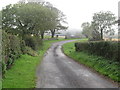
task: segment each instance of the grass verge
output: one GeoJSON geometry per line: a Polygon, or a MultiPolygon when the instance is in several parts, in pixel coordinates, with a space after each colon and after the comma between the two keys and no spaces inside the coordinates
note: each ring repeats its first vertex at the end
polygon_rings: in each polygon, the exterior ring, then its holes
{"type": "Polygon", "coordinates": [[[0,90],[2,89],[2,80],[0,78],[0,90]]]}
{"type": "MultiPolygon", "coordinates": [[[[120,82],[120,78],[119,77],[120,73],[120,69],[119,65],[120,66],[119,62],[117,62],[110,60],[106,59],[102,57],[97,56],[88,54],[89,53],[81,52],[76,52],[75,49],[74,42],[69,42],[71,43],[67,43],[63,45],[63,50],[65,54],[77,61],[81,63],[82,64],[83,64],[92,68],[98,72],[110,78],[115,81],[120,82]]],[[[84,41],[86,40],[82,40],[80,41],[84,41]]]]}
{"type": "Polygon", "coordinates": [[[28,87],[33,88],[35,85],[35,77],[36,79],[35,75],[36,69],[35,71],[36,67],[36,66],[39,61],[39,57],[35,57],[27,55],[22,55],[17,61],[16,59],[14,66],[6,72],[5,76],[5,80],[4,78],[2,85],[3,83],[3,88],[26,88],[28,87]]]}
{"type": "MultiPolygon", "coordinates": [[[[2,81],[2,87],[5,88],[33,88],[35,87],[36,73],[36,69],[38,64],[40,64],[41,60],[42,60],[45,53],[51,45],[52,43],[65,40],[72,40],[70,39],[61,39],[57,40],[49,40],[43,41],[43,46],[41,48],[39,56],[34,57],[29,55],[23,55],[17,60],[15,62],[11,69],[10,69],[6,72],[5,77],[2,81]]],[[[1,85],[1,81],[0,83],[1,85]]]]}

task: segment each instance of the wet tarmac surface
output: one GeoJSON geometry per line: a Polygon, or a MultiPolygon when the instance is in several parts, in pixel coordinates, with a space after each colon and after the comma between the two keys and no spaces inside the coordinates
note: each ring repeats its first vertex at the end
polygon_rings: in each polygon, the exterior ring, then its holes
{"type": "Polygon", "coordinates": [[[104,78],[101,77],[97,74],[91,71],[86,67],[82,65],[79,64],[73,60],[64,55],[61,49],[62,45],[65,43],[70,42],[75,40],[69,40],[67,41],[63,41],[52,44],[51,48],[47,51],[42,62],[39,66],[37,70],[37,81],[36,88],[113,88],[118,87],[111,82],[110,82],[104,78]]]}

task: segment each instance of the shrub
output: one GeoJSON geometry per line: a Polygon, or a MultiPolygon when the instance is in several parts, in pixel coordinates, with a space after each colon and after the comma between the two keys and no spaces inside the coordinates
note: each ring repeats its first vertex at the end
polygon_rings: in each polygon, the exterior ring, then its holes
{"type": "Polygon", "coordinates": [[[25,41],[23,40],[21,40],[20,45],[22,54],[26,54],[25,50],[26,48],[25,41]]]}
{"type": "Polygon", "coordinates": [[[2,39],[2,55],[3,63],[5,63],[7,68],[8,68],[13,64],[15,59],[19,57],[20,57],[21,53],[22,55],[20,44],[20,40],[17,36],[6,34],[8,33],[3,32],[2,39]]]}
{"type": "Polygon", "coordinates": [[[30,47],[26,46],[24,52],[26,54],[33,56],[38,56],[38,53],[32,49],[30,47]]]}
{"type": "Polygon", "coordinates": [[[25,40],[25,42],[26,46],[30,47],[34,50],[39,50],[40,45],[42,44],[42,40],[38,37],[32,36],[28,35],[30,36],[26,36],[24,40],[25,40]]]}
{"type": "Polygon", "coordinates": [[[75,43],[75,47],[76,51],[83,51],[88,53],[93,54],[100,56],[102,56],[106,58],[118,61],[119,60],[118,57],[119,55],[117,54],[120,54],[119,52],[120,46],[120,42],[112,42],[108,41],[110,42],[106,41],[95,41],[97,42],[93,41],[95,42],[85,42],[81,43],[83,42],[79,43],[75,43]]]}
{"type": "Polygon", "coordinates": [[[1,66],[2,64],[2,74],[5,74],[6,70],[6,65],[4,59],[0,64],[1,66]]]}
{"type": "Polygon", "coordinates": [[[4,74],[7,68],[8,70],[13,64],[15,60],[21,56],[21,54],[27,54],[33,56],[38,56],[38,53],[33,50],[35,50],[39,49],[39,45],[40,46],[42,41],[41,40],[41,39],[34,37],[30,37],[30,36],[25,38],[25,41],[21,39],[17,36],[9,34],[3,31],[2,36],[2,62],[0,62],[1,65],[2,63],[2,74],[4,74]]]}

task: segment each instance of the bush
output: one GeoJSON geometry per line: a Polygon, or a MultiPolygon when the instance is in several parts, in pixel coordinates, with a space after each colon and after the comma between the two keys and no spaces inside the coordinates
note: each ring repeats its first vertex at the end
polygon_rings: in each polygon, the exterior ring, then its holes
{"type": "Polygon", "coordinates": [[[0,62],[0,65],[2,65],[2,74],[5,74],[6,70],[6,65],[4,59],[1,64],[0,62]]]}
{"type": "Polygon", "coordinates": [[[42,45],[42,41],[39,37],[31,36],[26,36],[24,40],[25,40],[25,42],[26,46],[30,47],[34,50],[39,50],[41,43],[42,45]]]}
{"type": "Polygon", "coordinates": [[[38,56],[38,53],[32,49],[30,47],[26,46],[24,52],[26,54],[33,56],[38,56]]]}
{"type": "Polygon", "coordinates": [[[76,51],[83,51],[88,53],[93,54],[100,56],[102,56],[106,58],[114,60],[119,61],[118,55],[119,56],[118,54],[120,54],[119,52],[120,46],[120,42],[112,42],[108,41],[110,42],[106,41],[97,41],[95,42],[85,42],[81,43],[83,42],[79,43],[75,43],[75,47],[76,51]]]}
{"type": "Polygon", "coordinates": [[[21,40],[20,45],[22,54],[26,54],[25,50],[26,48],[25,41],[23,40],[21,40]]]}
{"type": "Polygon", "coordinates": [[[3,32],[2,39],[2,58],[4,65],[5,63],[7,68],[8,68],[13,64],[15,59],[19,57],[20,57],[21,53],[22,55],[20,44],[21,43],[19,38],[17,36],[6,34],[8,33],[3,32]]]}
{"type": "Polygon", "coordinates": [[[7,33],[3,31],[2,36],[2,62],[0,62],[1,65],[2,63],[2,74],[4,74],[6,70],[7,69],[8,69],[13,65],[14,61],[18,58],[23,54],[27,54],[33,56],[38,56],[38,53],[33,50],[35,50],[39,49],[40,46],[42,41],[41,40],[41,39],[35,37],[31,37],[31,36],[25,38],[25,41],[21,39],[17,36],[15,35],[7,34],[7,33]]]}

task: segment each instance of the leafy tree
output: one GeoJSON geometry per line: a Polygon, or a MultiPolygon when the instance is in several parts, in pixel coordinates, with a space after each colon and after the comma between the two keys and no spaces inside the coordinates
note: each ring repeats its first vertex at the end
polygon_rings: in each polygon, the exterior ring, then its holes
{"type": "Polygon", "coordinates": [[[2,9],[4,10],[0,11],[2,12],[2,29],[6,31],[7,32],[11,32],[12,29],[14,29],[14,25],[16,16],[15,14],[16,12],[14,8],[13,9],[11,4],[9,5],[2,9]]]}
{"type": "MultiPolygon", "coordinates": [[[[51,26],[52,28],[50,29],[51,33],[51,37],[53,38],[55,34],[55,32],[59,30],[63,30],[67,29],[67,27],[62,25],[61,23],[67,23],[65,20],[66,18],[64,14],[62,13],[64,12],[62,12],[55,7],[49,2],[47,2],[43,0],[27,0],[29,4],[30,3],[36,3],[48,8],[53,12],[55,12],[57,16],[55,20],[57,21],[55,22],[51,22],[51,26]],[[53,27],[54,27],[55,28],[53,28],[53,27]]],[[[43,38],[44,34],[45,30],[44,32],[44,29],[42,32],[41,30],[41,35],[43,38]]],[[[25,1],[24,0],[20,0],[20,3],[25,3],[25,1]]]]}
{"type": "Polygon", "coordinates": [[[27,28],[26,29],[30,30],[30,28],[34,31],[30,33],[33,33],[31,34],[39,35],[40,33],[41,37],[42,39],[44,35],[44,33],[45,31],[53,28],[54,26],[55,23],[56,25],[55,19],[57,15],[53,12],[48,9],[49,8],[44,7],[41,5],[34,3],[30,3],[26,4],[25,6],[23,6],[19,9],[22,9],[18,11],[20,11],[19,14],[21,18],[21,19],[25,24],[26,26],[27,24],[27,28]]]}
{"type": "Polygon", "coordinates": [[[62,17],[66,17],[61,13],[63,12],[60,12],[58,13],[63,15],[60,17],[59,16],[57,20],[56,27],[55,28],[50,30],[52,35],[51,38],[54,38],[55,32],[59,30],[65,30],[69,27],[65,26],[63,26],[62,23],[68,23],[63,19],[66,19],[62,17]]]}
{"type": "Polygon", "coordinates": [[[59,30],[65,30],[69,27],[63,26],[60,24],[61,25],[57,25],[54,29],[49,30],[51,31],[51,38],[54,38],[55,32],[59,30]]]}
{"type": "Polygon", "coordinates": [[[86,38],[90,38],[91,36],[91,32],[92,32],[91,30],[91,26],[89,22],[84,22],[81,26],[83,30],[82,32],[83,36],[84,34],[86,38]]]}
{"type": "Polygon", "coordinates": [[[24,38],[25,35],[28,34],[26,35],[31,34],[29,35],[33,34],[37,36],[41,35],[41,37],[42,39],[45,31],[45,30],[49,30],[55,28],[57,15],[56,12],[52,11],[48,8],[39,4],[35,3],[30,3],[24,4],[26,3],[22,3],[20,4],[16,4],[12,6],[12,5],[7,6],[6,8],[2,10],[3,14],[3,20],[2,18],[3,22],[4,30],[5,30],[11,33],[15,34],[15,32],[24,38]],[[11,28],[11,32],[10,30],[11,28]]]}
{"type": "Polygon", "coordinates": [[[91,31],[91,38],[90,36],[89,40],[94,41],[101,40],[101,37],[99,32],[96,28],[96,25],[93,23],[92,22],[90,27],[91,31]]]}
{"type": "Polygon", "coordinates": [[[103,33],[113,32],[112,26],[115,24],[115,20],[116,18],[112,12],[108,11],[106,12],[99,12],[94,14],[92,23],[93,23],[95,27],[95,31],[96,29],[101,35],[101,39],[103,39],[103,33]]]}
{"type": "Polygon", "coordinates": [[[62,12],[51,4],[50,2],[44,2],[44,4],[43,5],[47,7],[52,11],[56,12],[57,16],[56,20],[56,24],[54,28],[49,30],[51,31],[51,38],[54,38],[55,32],[59,30],[65,30],[69,27],[66,26],[63,26],[62,23],[67,23],[66,20],[66,16],[62,13],[64,12],[62,12]]]}
{"type": "Polygon", "coordinates": [[[88,38],[90,39],[88,40],[100,40],[100,34],[96,29],[96,27],[94,23],[92,23],[86,22],[81,25],[81,26],[83,29],[82,34],[86,36],[88,38]]]}

